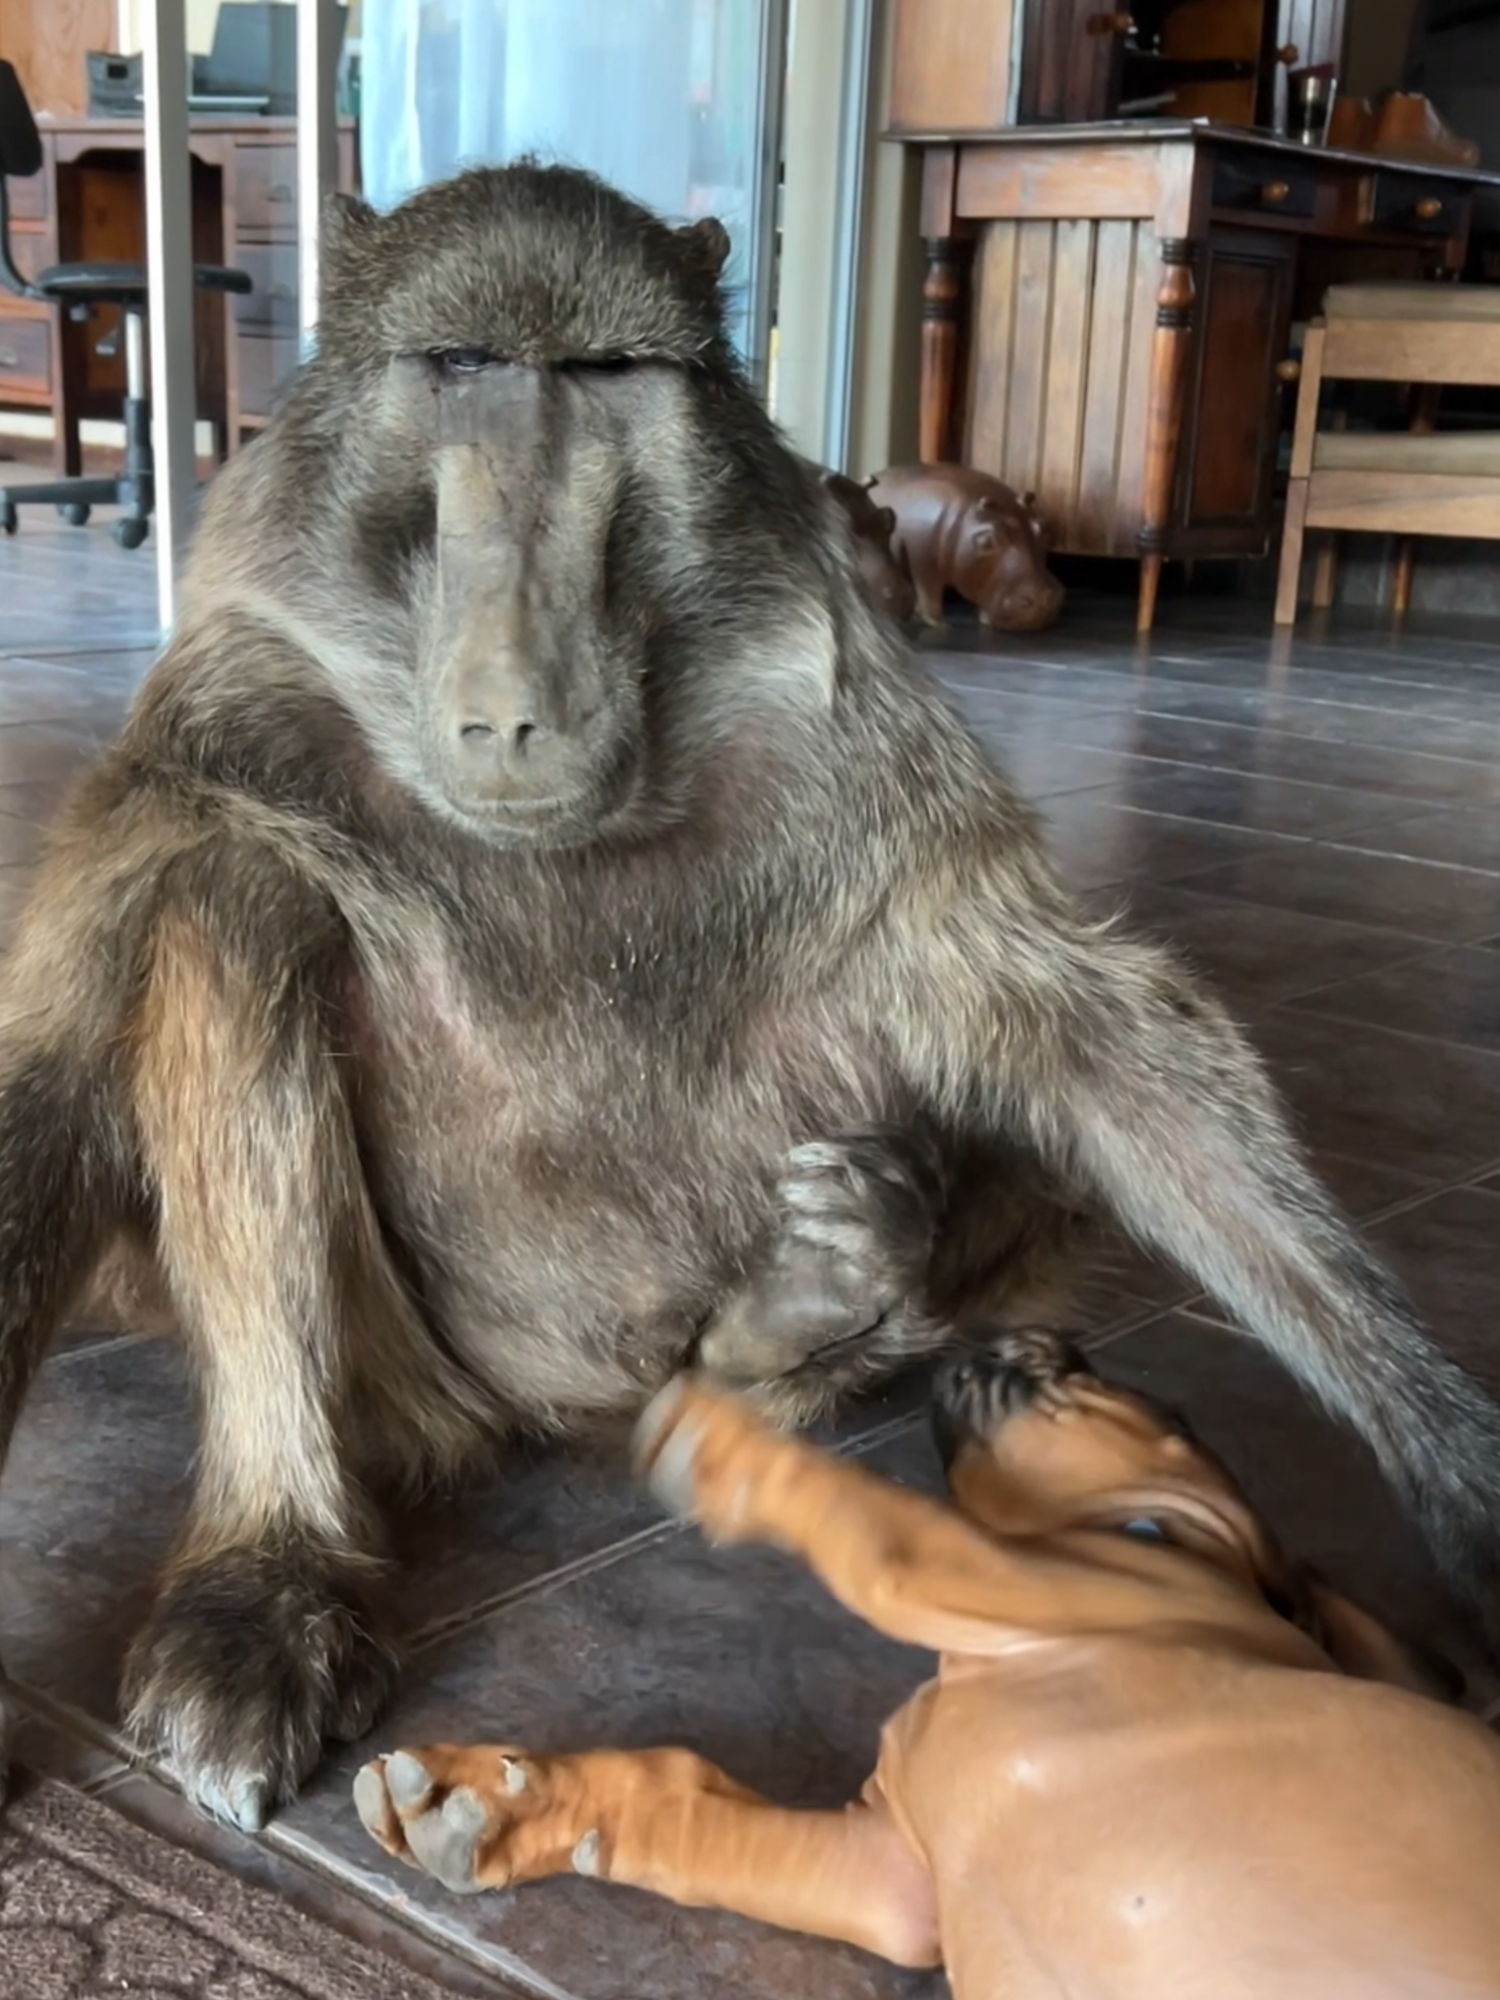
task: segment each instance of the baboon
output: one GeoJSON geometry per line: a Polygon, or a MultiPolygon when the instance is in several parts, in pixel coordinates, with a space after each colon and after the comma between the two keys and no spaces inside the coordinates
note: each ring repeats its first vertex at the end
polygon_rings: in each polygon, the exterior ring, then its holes
{"type": "Polygon", "coordinates": [[[732,1376],[746,1288],[771,1299],[779,1413],[803,1419],[915,1354],[959,1315],[1044,1318],[1093,1218],[1111,1217],[1194,1276],[1376,1449],[1460,1590],[1496,1627],[1500,1412],[1434,1345],[1308,1169],[1262,1067],[1220,1005],[1170,953],[1082,913],[1051,870],[1034,820],[865,594],[847,525],[759,406],[725,336],[719,227],[671,227],[588,175],[522,161],[425,188],[385,215],[349,200],[331,215],[318,344],[266,431],[215,480],[186,570],[177,622],[115,742],[65,805],[5,971],[0,1061],[0,1428],[7,1436],[51,1333],[97,1265],[123,1243],[158,1276],[194,1362],[202,1406],[197,1490],[121,1687],[128,1728],[202,1806],[250,1829],[295,1793],[328,1739],[362,1734],[389,1690],[396,1653],[383,1525],[391,1492],[463,1466],[521,1424],[554,1434],[645,1401],[701,1339],[732,1376]]]}

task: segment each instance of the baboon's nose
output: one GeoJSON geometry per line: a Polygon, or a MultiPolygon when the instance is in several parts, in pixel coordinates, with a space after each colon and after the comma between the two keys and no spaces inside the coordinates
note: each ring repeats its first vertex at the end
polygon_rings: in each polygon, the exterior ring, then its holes
{"type": "Polygon", "coordinates": [[[498,707],[488,712],[461,712],[456,724],[455,774],[462,789],[474,797],[539,803],[570,793],[581,780],[590,760],[593,732],[587,721],[576,728],[551,726],[525,707],[518,713],[502,712],[498,707]]]}

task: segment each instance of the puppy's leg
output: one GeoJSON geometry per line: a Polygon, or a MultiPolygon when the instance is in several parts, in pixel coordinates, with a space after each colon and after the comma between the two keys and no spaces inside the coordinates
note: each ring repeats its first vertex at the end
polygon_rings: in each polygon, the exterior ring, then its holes
{"type": "MultiPolygon", "coordinates": [[[[800,1557],[850,1610],[896,1640],[941,1652],[990,1653],[1020,1628],[1036,1632],[1070,1628],[1069,1595],[1077,1590],[1076,1571],[1038,1543],[1010,1544],[981,1532],[948,1505],[889,1482],[859,1465],[769,1428],[745,1402],[679,1377],[649,1404],[636,1431],[636,1456],[658,1500],[720,1542],[768,1542],[800,1557]]],[[[1091,1584],[1094,1611],[1111,1591],[1135,1593],[1127,1578],[1091,1584]]]]}
{"type": "Polygon", "coordinates": [[[539,1758],[514,1747],[438,1745],[394,1752],[363,1767],[354,1783],[355,1805],[368,1832],[385,1849],[459,1893],[505,1888],[570,1872],[633,1886],[685,1906],[721,1908],[793,1930],[845,1941],[905,1966],[938,1964],[935,1905],[925,1869],[881,1803],[862,1804],[837,1813],[784,1810],[757,1796],[693,1753],[680,1748],[539,1758]]]}

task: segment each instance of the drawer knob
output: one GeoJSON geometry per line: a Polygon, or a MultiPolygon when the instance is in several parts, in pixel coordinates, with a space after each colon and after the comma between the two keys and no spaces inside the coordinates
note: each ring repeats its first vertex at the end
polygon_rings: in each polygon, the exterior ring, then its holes
{"type": "Polygon", "coordinates": [[[1296,44],[1288,43],[1279,47],[1276,53],[1276,61],[1288,68],[1294,65],[1300,60],[1300,50],[1296,44]]]}
{"type": "Polygon", "coordinates": [[[1288,385],[1299,382],[1301,373],[1301,361],[1294,357],[1289,357],[1280,361],[1276,366],[1276,377],[1281,384],[1288,385]]]}
{"type": "Polygon", "coordinates": [[[1269,206],[1274,206],[1285,202],[1291,191],[1288,183],[1284,181],[1272,181],[1263,185],[1260,191],[1262,201],[1269,206]]]}
{"type": "Polygon", "coordinates": [[[21,358],[18,349],[3,346],[0,350],[0,367],[15,368],[20,366],[21,358]]]}
{"type": "Polygon", "coordinates": [[[1415,205],[1415,213],[1419,219],[1426,221],[1434,219],[1441,214],[1443,205],[1440,199],[1428,196],[1418,200],[1415,205]]]}
{"type": "Polygon", "coordinates": [[[268,197],[271,202],[282,203],[291,201],[294,197],[292,185],[284,181],[278,181],[270,185],[268,191],[268,197]]]}

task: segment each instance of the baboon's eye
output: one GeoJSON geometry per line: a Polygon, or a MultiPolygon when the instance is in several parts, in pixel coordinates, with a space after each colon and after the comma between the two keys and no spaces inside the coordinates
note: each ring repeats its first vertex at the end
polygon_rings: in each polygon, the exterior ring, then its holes
{"type": "Polygon", "coordinates": [[[429,356],[434,365],[446,373],[457,375],[468,375],[478,373],[489,367],[501,365],[504,358],[487,349],[478,347],[460,347],[435,351],[429,356]]]}

